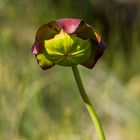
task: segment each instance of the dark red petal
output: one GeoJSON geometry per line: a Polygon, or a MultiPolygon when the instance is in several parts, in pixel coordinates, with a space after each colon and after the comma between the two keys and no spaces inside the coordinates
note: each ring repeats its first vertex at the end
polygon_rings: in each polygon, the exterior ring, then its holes
{"type": "Polygon", "coordinates": [[[81,21],[78,27],[75,31],[74,34],[75,34],[79,37],[83,39],[91,39],[96,42],[99,42],[100,38],[99,34],[96,33],[94,28],[86,23],[82,20],[81,21]]]}
{"type": "Polygon", "coordinates": [[[106,47],[105,43],[102,41],[99,42],[101,43],[97,42],[93,42],[92,52],[90,57],[87,61],[82,64],[84,66],[90,69],[92,69],[95,65],[99,59],[103,54],[104,51],[106,47]],[[94,47],[97,46],[99,47],[94,47]]]}
{"type": "Polygon", "coordinates": [[[81,21],[80,19],[66,18],[62,19],[57,20],[57,23],[61,26],[64,31],[65,32],[71,34],[74,32],[75,32],[79,25],[81,21]]]}
{"type": "Polygon", "coordinates": [[[36,34],[36,41],[38,42],[50,39],[52,38],[61,31],[61,27],[58,25],[56,21],[52,21],[48,23],[41,26],[38,30],[36,34]]]}
{"type": "Polygon", "coordinates": [[[100,52],[103,52],[105,50],[106,46],[106,43],[105,45],[104,41],[101,40],[99,44],[100,52]]]}
{"type": "Polygon", "coordinates": [[[100,57],[101,57],[103,53],[105,48],[105,44],[101,41],[101,37],[99,33],[95,31],[95,29],[94,28],[83,21],[81,21],[77,29],[75,30],[74,34],[75,34],[79,37],[83,39],[91,39],[92,43],[92,49],[91,54],[88,60],[83,63],[82,65],[86,67],[91,69],[92,68],[93,68],[96,63],[100,57]]]}

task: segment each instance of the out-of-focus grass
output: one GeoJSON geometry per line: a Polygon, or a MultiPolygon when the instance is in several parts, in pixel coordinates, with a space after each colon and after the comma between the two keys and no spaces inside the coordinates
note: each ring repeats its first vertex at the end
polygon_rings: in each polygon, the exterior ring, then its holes
{"type": "MultiPolygon", "coordinates": [[[[64,140],[91,140],[98,139],[95,129],[81,100],[73,77],[71,68],[67,68],[58,66],[46,71],[42,71],[37,65],[36,61],[31,53],[31,48],[35,33],[37,28],[42,24],[53,18],[67,17],[74,16],[89,19],[91,23],[94,19],[93,15],[88,11],[90,7],[97,3],[91,2],[90,4],[90,0],[82,2],[78,5],[79,0],[75,4],[70,0],[66,1],[60,0],[56,2],[47,0],[41,2],[38,0],[31,1],[1,0],[0,9],[0,61],[0,139],[3,140],[64,140]],[[83,8],[83,15],[76,6],[83,8]]],[[[126,61],[125,52],[120,38],[121,31],[116,26],[112,27],[109,37],[108,46],[104,55],[93,70],[89,70],[79,66],[83,81],[88,92],[90,99],[96,108],[96,110],[102,122],[108,140],[125,140],[140,139],[139,128],[140,130],[140,87],[139,58],[140,47],[139,37],[140,33],[139,20],[136,18],[132,33],[132,42],[130,58],[128,62],[126,61]]],[[[97,19],[94,23],[99,26],[97,28],[102,31],[102,26],[97,19]]]]}

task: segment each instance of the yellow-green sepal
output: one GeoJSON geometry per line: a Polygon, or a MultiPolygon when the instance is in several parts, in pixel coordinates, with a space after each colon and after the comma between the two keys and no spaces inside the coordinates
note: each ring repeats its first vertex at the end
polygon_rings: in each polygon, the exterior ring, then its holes
{"type": "Polygon", "coordinates": [[[40,53],[36,55],[36,58],[40,67],[42,67],[42,69],[45,69],[43,70],[48,69],[54,66],[54,63],[53,63],[46,58],[45,54],[41,53],[40,53]]]}

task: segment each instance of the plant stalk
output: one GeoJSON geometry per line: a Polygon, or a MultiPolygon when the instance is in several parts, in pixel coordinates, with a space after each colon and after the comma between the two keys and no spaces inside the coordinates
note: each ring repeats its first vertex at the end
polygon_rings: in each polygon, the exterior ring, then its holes
{"type": "Polygon", "coordinates": [[[87,95],[82,82],[78,69],[76,65],[72,66],[73,73],[78,87],[78,88],[80,92],[80,94],[90,115],[92,120],[95,125],[98,135],[100,139],[101,140],[105,140],[105,136],[103,130],[99,119],[96,113],[94,108],[91,103],[87,95]]]}

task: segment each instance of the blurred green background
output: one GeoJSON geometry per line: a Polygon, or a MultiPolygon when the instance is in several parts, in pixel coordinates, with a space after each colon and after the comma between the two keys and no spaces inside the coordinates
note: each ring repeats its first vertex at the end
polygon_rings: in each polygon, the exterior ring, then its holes
{"type": "Polygon", "coordinates": [[[88,23],[94,26],[101,34],[102,38],[108,45],[103,57],[99,61],[94,69],[90,70],[80,66],[79,67],[85,87],[88,92],[91,101],[95,107],[98,115],[100,117],[107,139],[108,140],[140,140],[140,0],[53,0],[0,0],[0,140],[97,140],[98,138],[94,125],[93,126],[88,113],[80,97],[73,77],[71,68],[69,68],[58,66],[46,71],[41,70],[31,52],[31,47],[34,41],[35,34],[38,28],[43,24],[54,19],[67,17],[82,18],[88,23]]]}

